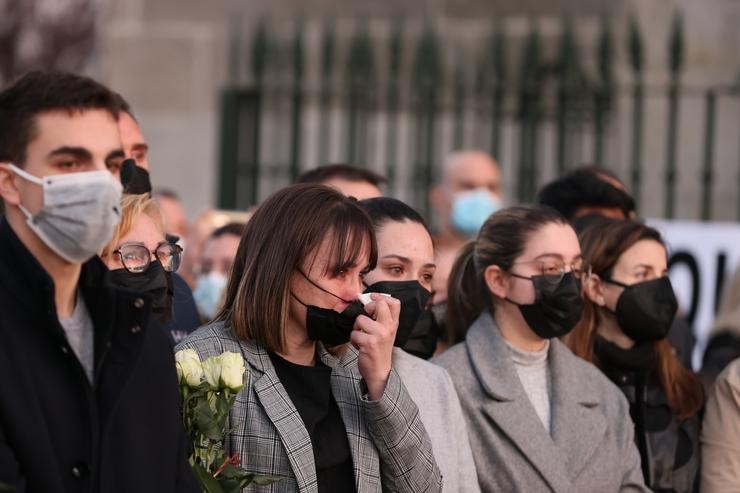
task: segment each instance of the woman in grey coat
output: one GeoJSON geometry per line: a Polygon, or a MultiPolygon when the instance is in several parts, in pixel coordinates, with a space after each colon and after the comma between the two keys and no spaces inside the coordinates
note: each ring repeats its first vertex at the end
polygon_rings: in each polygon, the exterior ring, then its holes
{"type": "Polygon", "coordinates": [[[447,493],[476,493],[480,491],[462,409],[453,384],[446,370],[407,352],[403,349],[417,323],[422,322],[431,297],[432,282],[436,270],[432,238],[422,217],[412,208],[399,200],[387,197],[378,197],[360,201],[359,205],[368,213],[374,224],[378,245],[378,262],[375,269],[364,275],[366,292],[389,293],[401,302],[401,309],[393,354],[393,367],[419,409],[421,419],[430,437],[435,458],[443,476],[443,491],[447,493]]]}
{"type": "Polygon", "coordinates": [[[237,396],[226,426],[232,430],[224,445],[230,454],[239,454],[242,466],[255,474],[279,476],[284,479],[258,491],[289,492],[362,492],[399,491],[406,492],[441,491],[442,479],[418,410],[392,366],[392,351],[400,309],[399,300],[374,294],[364,307],[356,298],[362,290],[361,275],[374,267],[378,253],[371,221],[353,200],[325,186],[302,184],[280,190],[261,204],[247,225],[234,262],[224,304],[214,324],[199,329],[177,347],[195,349],[202,359],[228,351],[241,353],[248,364],[245,385],[237,396]]]}
{"type": "Polygon", "coordinates": [[[449,282],[448,324],[461,324],[469,328],[465,340],[433,360],[447,369],[456,387],[465,414],[482,491],[579,492],[648,491],[643,482],[639,455],[633,441],[633,429],[627,402],[622,394],[598,369],[573,355],[558,339],[574,327],[580,317],[582,305],[579,288],[581,253],[576,233],[557,212],[543,207],[516,207],[498,211],[487,220],[476,239],[467,245],[456,262],[449,282]]]}

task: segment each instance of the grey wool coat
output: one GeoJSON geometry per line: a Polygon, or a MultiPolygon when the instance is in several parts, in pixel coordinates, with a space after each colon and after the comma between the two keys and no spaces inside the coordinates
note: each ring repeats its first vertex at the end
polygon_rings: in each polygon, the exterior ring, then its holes
{"type": "MultiPolygon", "coordinates": [[[[280,476],[284,479],[270,486],[254,487],[257,492],[318,492],[318,487],[312,445],[303,421],[278,377],[266,350],[255,342],[238,340],[227,326],[219,322],[201,328],[187,337],[176,349],[193,348],[202,360],[228,351],[242,354],[246,362],[248,376],[244,387],[237,396],[226,426],[233,430],[228,436],[224,445],[228,452],[240,454],[243,467],[252,473],[280,476]]],[[[341,359],[336,358],[318,344],[318,355],[323,363],[330,367],[332,392],[344,422],[351,451],[357,491],[363,493],[386,491],[403,492],[440,492],[442,487],[442,477],[434,458],[429,437],[420,419],[418,410],[396,373],[392,370],[383,397],[377,401],[368,401],[361,396],[361,378],[357,366],[358,352],[350,346],[341,359]]]]}
{"type": "Polygon", "coordinates": [[[551,383],[551,434],[547,432],[525,392],[512,361],[506,343],[487,310],[470,327],[465,341],[451,348],[433,361],[447,369],[456,387],[466,418],[482,492],[609,492],[646,491],[640,465],[640,456],[634,444],[634,426],[630,418],[628,404],[622,393],[597,368],[572,354],[568,348],[558,340],[552,340],[548,355],[551,383]]]}

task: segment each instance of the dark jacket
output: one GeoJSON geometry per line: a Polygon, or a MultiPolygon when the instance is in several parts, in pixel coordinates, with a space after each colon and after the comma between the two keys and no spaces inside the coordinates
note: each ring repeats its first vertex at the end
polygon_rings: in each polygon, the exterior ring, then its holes
{"type": "Polygon", "coordinates": [[[601,369],[624,393],[630,403],[630,413],[635,425],[635,438],[641,457],[643,473],[647,485],[653,490],[659,492],[688,492],[697,491],[701,458],[699,444],[701,417],[697,414],[680,423],[669,406],[657,374],[654,347],[652,342],[640,344],[629,350],[625,350],[611,343],[599,338],[594,349],[601,369]]]}
{"type": "Polygon", "coordinates": [[[83,265],[79,286],[94,325],[95,383],[91,386],[57,319],[53,281],[19,240],[4,218],[0,220],[0,482],[22,491],[50,493],[59,492],[157,492],[198,491],[186,459],[186,445],[178,411],[178,391],[171,347],[164,330],[147,330],[150,299],[107,284],[107,269],[97,257],[83,265]]]}

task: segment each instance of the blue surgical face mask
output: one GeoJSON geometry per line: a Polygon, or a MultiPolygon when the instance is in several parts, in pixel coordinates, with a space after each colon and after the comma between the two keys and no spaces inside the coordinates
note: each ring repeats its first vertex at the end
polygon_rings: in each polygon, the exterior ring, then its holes
{"type": "Polygon", "coordinates": [[[463,192],[456,194],[453,201],[450,222],[453,229],[460,234],[468,238],[474,237],[489,216],[501,208],[500,199],[486,188],[480,188],[471,191],[463,192]]]}
{"type": "Polygon", "coordinates": [[[197,280],[193,295],[198,310],[202,317],[210,320],[215,317],[221,305],[223,294],[227,285],[227,279],[225,275],[217,272],[212,272],[201,276],[197,280]]]}

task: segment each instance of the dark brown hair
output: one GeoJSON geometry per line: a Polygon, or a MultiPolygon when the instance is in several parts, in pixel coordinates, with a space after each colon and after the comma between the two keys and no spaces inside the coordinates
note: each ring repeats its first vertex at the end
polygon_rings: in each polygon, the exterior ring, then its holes
{"type": "Polygon", "coordinates": [[[118,118],[120,103],[117,95],[101,84],[91,78],[63,72],[44,72],[34,71],[26,74],[0,93],[0,161],[8,161],[22,167],[25,161],[27,145],[33,140],[36,131],[35,118],[42,113],[52,111],[65,111],[70,113],[93,109],[107,110],[114,118],[118,118]]]}
{"type": "MultiPolygon", "coordinates": [[[[603,279],[610,276],[612,271],[622,254],[638,242],[644,240],[651,240],[665,246],[663,239],[658,231],[641,223],[628,220],[614,220],[605,219],[591,223],[579,235],[585,265],[590,265],[591,272],[603,279]]],[[[655,342],[655,349],[657,360],[657,371],[661,387],[665,394],[669,406],[676,414],[680,421],[697,414],[703,405],[703,392],[699,380],[677,360],[669,341],[665,338],[655,342]]],[[[597,304],[590,300],[584,293],[584,308],[582,318],[571,333],[566,336],[566,343],[576,355],[599,366],[599,361],[595,354],[594,349],[600,317],[600,310],[597,304]]]]}
{"type": "Polygon", "coordinates": [[[466,245],[457,257],[448,280],[448,307],[446,319],[448,331],[447,343],[451,345],[463,340],[468,329],[484,309],[493,309],[491,295],[484,281],[484,270],[491,265],[497,265],[504,271],[510,270],[516,258],[520,256],[532,234],[548,224],[553,223],[567,225],[566,220],[556,211],[548,207],[540,206],[518,206],[500,210],[489,217],[481,228],[477,238],[466,245]]]}
{"type": "Polygon", "coordinates": [[[377,246],[371,220],[354,200],[329,187],[313,184],[296,184],[278,191],[261,204],[247,224],[239,245],[227,288],[225,302],[216,319],[228,323],[238,338],[255,340],[268,351],[283,352],[285,347],[285,330],[288,313],[291,278],[315,252],[325,238],[330,238],[328,255],[330,259],[326,272],[335,274],[351,265],[367,262],[370,269],[374,268],[377,258],[377,246]],[[369,253],[367,259],[359,257],[365,252],[369,253]]]}
{"type": "Polygon", "coordinates": [[[372,171],[347,164],[332,164],[315,168],[307,171],[300,175],[296,181],[298,183],[324,183],[333,179],[342,179],[351,182],[365,182],[377,187],[379,187],[387,182],[386,178],[372,171]]]}

